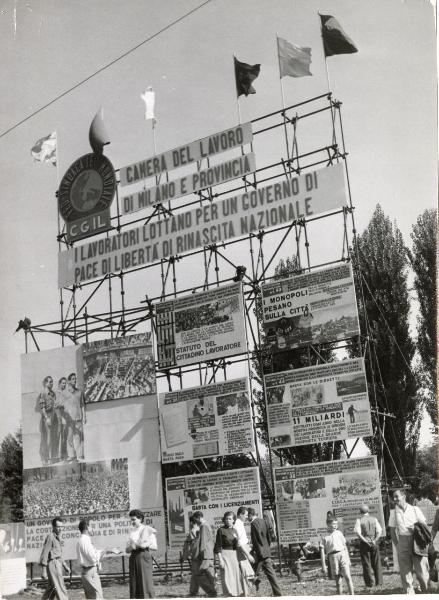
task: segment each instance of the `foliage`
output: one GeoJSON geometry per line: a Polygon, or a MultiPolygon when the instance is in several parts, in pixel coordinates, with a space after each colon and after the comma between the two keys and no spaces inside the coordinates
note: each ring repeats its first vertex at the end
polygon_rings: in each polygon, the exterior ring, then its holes
{"type": "Polygon", "coordinates": [[[380,419],[372,445],[378,454],[383,454],[386,475],[388,479],[398,476],[413,476],[422,412],[422,398],[418,393],[417,377],[411,365],[415,351],[415,346],[409,331],[410,300],[407,285],[408,260],[400,230],[384,213],[378,204],[368,226],[358,239],[356,244],[357,270],[357,291],[362,332],[367,336],[366,366],[372,407],[381,412],[389,411],[395,418],[387,417],[384,432],[384,441],[380,440],[379,430],[384,421],[375,412],[375,424],[380,419]]]}
{"type": "Polygon", "coordinates": [[[22,435],[20,429],[15,435],[9,434],[5,437],[0,446],[0,522],[14,522],[23,520],[22,481],[22,470],[23,466],[22,455],[22,435]]]}
{"type": "Polygon", "coordinates": [[[435,389],[436,377],[436,328],[437,312],[435,308],[436,290],[437,210],[430,209],[423,212],[418,218],[412,229],[412,251],[407,252],[415,275],[414,286],[419,304],[419,311],[417,327],[417,349],[419,353],[421,364],[420,370],[422,387],[426,390],[426,407],[437,432],[438,422],[438,412],[435,389]]]}
{"type": "Polygon", "coordinates": [[[437,437],[431,445],[418,450],[416,460],[416,472],[412,484],[412,489],[416,495],[427,497],[434,502],[439,493],[438,449],[437,442],[437,437]]]}

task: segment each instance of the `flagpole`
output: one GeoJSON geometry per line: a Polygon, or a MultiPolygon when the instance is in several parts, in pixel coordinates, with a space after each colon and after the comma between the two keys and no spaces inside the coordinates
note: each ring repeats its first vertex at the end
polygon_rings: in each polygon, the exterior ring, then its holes
{"type": "MultiPolygon", "coordinates": [[[[239,102],[239,98],[237,90],[236,91],[237,104],[238,118],[238,123],[240,124],[242,123],[240,106],[239,102]]],[[[234,69],[235,85],[235,89],[236,87],[236,63],[235,65],[236,56],[237,55],[233,54],[233,65],[234,69]]]]}
{"type": "MultiPolygon", "coordinates": [[[[281,72],[281,66],[279,52],[279,37],[276,32],[276,39],[278,59],[279,74],[281,91],[282,102],[282,106],[285,111],[285,106],[286,108],[285,102],[283,82],[281,72]]],[[[289,148],[288,135],[285,112],[283,113],[284,127],[284,131],[286,146],[287,157],[288,163],[288,171],[291,167],[290,156],[289,148]]]]}
{"type": "Polygon", "coordinates": [[[320,31],[322,43],[323,51],[325,66],[326,76],[328,88],[328,92],[331,93],[331,87],[329,73],[328,69],[327,60],[324,43],[322,28],[321,16],[319,12],[318,11],[318,15],[320,23],[320,31]]]}
{"type": "MultiPolygon", "coordinates": [[[[59,237],[62,233],[58,199],[58,194],[60,182],[59,152],[58,135],[57,129],[55,130],[56,142],[56,164],[57,196],[56,209],[57,213],[58,235],[59,237]]],[[[62,341],[62,347],[64,347],[64,306],[63,293],[63,289],[61,286],[60,291],[60,313],[62,333],[61,335],[62,341]]],[[[60,253],[62,250],[61,239],[58,237],[58,250],[60,253]]]]}
{"type": "Polygon", "coordinates": [[[157,154],[156,141],[156,121],[155,117],[153,117],[152,122],[152,126],[153,144],[153,152],[155,156],[157,154]]]}

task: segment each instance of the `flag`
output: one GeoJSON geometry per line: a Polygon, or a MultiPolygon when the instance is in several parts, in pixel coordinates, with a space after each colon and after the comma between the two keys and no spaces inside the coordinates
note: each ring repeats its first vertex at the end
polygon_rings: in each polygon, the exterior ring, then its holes
{"type": "Polygon", "coordinates": [[[56,166],[57,162],[57,137],[56,132],[52,132],[52,133],[38,140],[31,149],[31,154],[34,160],[39,162],[46,163],[50,163],[56,166]]]}
{"type": "Polygon", "coordinates": [[[103,117],[102,107],[96,114],[91,124],[89,131],[89,141],[91,146],[94,153],[99,154],[103,154],[103,146],[109,143],[108,136],[106,132],[103,117]]]}
{"type": "Polygon", "coordinates": [[[250,94],[255,94],[256,92],[251,83],[260,75],[260,64],[251,65],[241,62],[234,57],[235,75],[237,93],[238,97],[244,93],[246,97],[250,94]]]}
{"type": "Polygon", "coordinates": [[[140,97],[145,103],[145,120],[149,120],[153,119],[155,120],[154,110],[155,102],[155,93],[150,85],[146,90],[140,97]]]}
{"type": "Polygon", "coordinates": [[[351,39],[346,34],[337,20],[333,16],[320,14],[322,30],[322,36],[325,55],[326,57],[334,55],[354,53],[358,51],[351,39]]]}
{"type": "Polygon", "coordinates": [[[298,77],[308,76],[312,75],[310,70],[311,58],[311,48],[307,47],[301,47],[289,42],[282,38],[278,37],[277,39],[278,45],[279,69],[281,78],[285,76],[298,77]]]}

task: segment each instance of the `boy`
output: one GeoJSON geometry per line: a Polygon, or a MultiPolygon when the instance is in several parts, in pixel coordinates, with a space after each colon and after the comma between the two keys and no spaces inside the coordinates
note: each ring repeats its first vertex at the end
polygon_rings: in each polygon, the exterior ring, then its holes
{"type": "Polygon", "coordinates": [[[328,557],[331,574],[336,583],[336,590],[337,594],[342,594],[342,576],[346,581],[348,586],[349,594],[354,596],[354,591],[353,584],[350,572],[350,560],[345,538],[341,531],[338,530],[338,524],[337,519],[327,520],[328,531],[328,535],[324,536],[320,544],[321,552],[322,568],[326,576],[327,570],[325,562],[325,553],[328,557]]]}

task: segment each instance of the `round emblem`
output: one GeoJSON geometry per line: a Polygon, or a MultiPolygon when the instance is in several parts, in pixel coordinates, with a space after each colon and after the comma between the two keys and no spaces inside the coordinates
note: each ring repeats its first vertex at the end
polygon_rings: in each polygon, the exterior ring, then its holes
{"type": "Polygon", "coordinates": [[[113,200],[116,188],[116,178],[113,166],[106,156],[95,154],[86,154],[75,161],[69,168],[62,179],[59,189],[58,200],[60,213],[64,220],[68,222],[105,210],[110,206],[113,200]]]}

